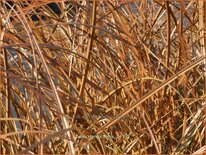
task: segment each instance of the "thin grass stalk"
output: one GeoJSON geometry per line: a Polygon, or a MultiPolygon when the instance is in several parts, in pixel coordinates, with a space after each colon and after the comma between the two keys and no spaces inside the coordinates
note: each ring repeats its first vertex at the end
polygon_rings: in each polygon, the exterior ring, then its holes
{"type": "MultiPolygon", "coordinates": [[[[5,91],[6,97],[5,101],[6,105],[6,113],[5,117],[8,118],[10,117],[10,95],[9,91],[10,87],[9,80],[7,72],[5,72],[5,87],[6,93],[5,91]]],[[[3,52],[4,58],[4,70],[7,71],[8,69],[8,63],[7,52],[4,48],[3,52]]],[[[8,126],[10,125],[6,125],[5,128],[5,133],[9,132],[8,126]]]]}
{"type": "Polygon", "coordinates": [[[177,56],[177,68],[179,68],[181,58],[180,58],[182,51],[184,54],[183,50],[184,52],[184,48],[183,44],[184,45],[183,38],[182,34],[183,36],[183,23],[184,9],[185,11],[184,6],[184,0],[182,1],[180,1],[180,14],[179,29],[179,39],[180,37],[179,41],[180,40],[178,53],[177,56]]]}
{"type": "MultiPolygon", "coordinates": [[[[169,1],[166,0],[165,4],[166,6],[167,21],[167,43],[166,48],[167,46],[166,52],[165,63],[168,69],[169,67],[169,60],[170,52],[170,48],[171,40],[170,42],[171,30],[171,25],[170,14],[170,10],[169,3],[170,5],[169,1]]],[[[165,75],[165,79],[167,79],[168,74],[168,70],[166,70],[165,75]]]]}
{"type": "MultiPolygon", "coordinates": [[[[43,116],[42,101],[40,97],[39,99],[40,94],[38,94],[38,98],[37,101],[39,102],[40,112],[39,110],[40,116],[39,115],[40,119],[39,129],[40,133],[40,140],[41,142],[43,138],[43,134],[41,133],[43,128],[43,116]]],[[[43,148],[44,148],[42,143],[39,147],[38,153],[41,154],[43,154],[43,148]]],[[[40,90],[39,85],[38,87],[37,85],[38,89],[38,93],[40,90]]]]}
{"type": "MultiPolygon", "coordinates": [[[[206,60],[206,43],[205,45],[206,41],[206,36],[205,38],[206,30],[206,2],[204,1],[200,1],[199,4],[199,23],[200,39],[201,37],[200,41],[201,51],[204,56],[205,54],[205,60],[206,60]]],[[[204,123],[205,131],[204,130],[205,143],[206,145],[206,119],[205,117],[204,123]]],[[[206,73],[204,73],[204,92],[206,92],[206,73]]],[[[206,106],[204,109],[204,113],[206,116],[206,106]]],[[[204,102],[206,102],[206,95],[205,98],[204,102]]],[[[206,64],[205,65],[206,61],[204,63],[204,68],[206,64]]],[[[205,150],[205,155],[206,153],[206,148],[205,150]]]]}
{"type": "Polygon", "coordinates": [[[145,118],[144,113],[145,112],[141,113],[143,120],[147,128],[147,130],[148,130],[151,137],[151,139],[153,142],[155,146],[157,153],[157,154],[161,154],[158,146],[153,133],[152,132],[152,131],[149,126],[149,124],[148,124],[146,119],[145,118]]]}
{"type": "MultiPolygon", "coordinates": [[[[96,28],[92,27],[90,31],[90,37],[87,48],[87,60],[90,60],[91,52],[91,51],[93,47],[93,43],[95,31],[95,29],[96,28]]],[[[89,67],[89,63],[87,62],[85,71],[84,71],[83,75],[80,89],[79,94],[79,96],[82,96],[83,90],[84,90],[85,82],[88,72],[89,67]]],[[[91,21],[92,19],[91,24],[92,26],[95,26],[96,22],[96,1],[93,1],[92,6],[92,17],[91,21]]]]}
{"type": "MultiPolygon", "coordinates": [[[[43,112],[42,105],[42,101],[40,97],[41,87],[40,89],[39,83],[40,83],[38,79],[39,74],[38,71],[37,64],[37,60],[35,50],[33,46],[33,44],[30,45],[32,45],[32,49],[34,62],[34,71],[33,75],[35,79],[36,83],[37,93],[36,101],[39,102],[39,118],[40,116],[39,120],[40,118],[39,129],[40,133],[39,138],[40,136],[40,140],[41,142],[43,138],[43,134],[41,132],[43,128],[43,112]]],[[[38,154],[43,154],[43,144],[41,144],[38,148],[38,154]]]]}
{"type": "MultiPolygon", "coordinates": [[[[179,39],[180,37],[179,41],[180,39],[179,48],[177,62],[177,68],[179,68],[180,62],[181,57],[180,57],[182,52],[183,55],[185,53],[184,46],[184,42],[182,34],[183,36],[183,24],[184,8],[184,1],[180,1],[180,19],[179,23],[180,21],[179,26],[179,39]]],[[[184,111],[183,126],[182,133],[184,134],[187,127],[187,121],[186,123],[187,117],[186,107],[185,109],[184,107],[184,111]]]]}
{"type": "MultiPolygon", "coordinates": [[[[34,75],[36,80],[37,93],[38,91],[37,96],[37,102],[39,102],[39,107],[40,107],[39,111],[40,117],[39,115],[40,119],[39,129],[40,133],[40,140],[41,142],[43,138],[43,134],[42,136],[41,132],[43,128],[43,112],[42,105],[42,101],[40,97],[40,94],[41,90],[39,85],[38,74],[37,63],[35,51],[33,51],[33,55],[34,59],[35,71],[33,72],[37,74],[34,75]]],[[[41,154],[43,154],[43,144],[41,144],[38,149],[38,153],[41,154]]]]}
{"type": "MultiPolygon", "coordinates": [[[[0,118],[4,117],[2,116],[2,112],[3,108],[2,109],[1,107],[3,107],[3,102],[1,101],[3,101],[2,88],[3,86],[2,81],[3,83],[2,77],[3,79],[2,75],[3,73],[1,69],[0,71],[0,117],[0,118]]],[[[2,45],[3,32],[1,31],[3,31],[2,24],[2,19],[0,19],[0,35],[1,33],[0,38],[0,55],[3,51],[1,44],[2,45]]],[[[2,139],[0,135],[0,153],[2,154],[2,145],[3,147],[2,143],[2,139]]],[[[2,129],[1,131],[2,125],[2,121],[0,121],[0,134],[1,136],[2,134],[2,129]]],[[[2,60],[0,56],[0,65],[2,64],[2,60]]]]}

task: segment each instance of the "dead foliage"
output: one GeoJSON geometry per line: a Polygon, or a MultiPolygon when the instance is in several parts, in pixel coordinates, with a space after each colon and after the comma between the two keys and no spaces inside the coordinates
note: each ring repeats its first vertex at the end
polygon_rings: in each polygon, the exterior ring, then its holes
{"type": "Polygon", "coordinates": [[[205,14],[204,9],[206,2],[194,0],[169,1],[151,0],[132,0],[128,1],[108,0],[89,1],[79,0],[75,1],[57,0],[22,1],[0,1],[0,8],[1,21],[0,26],[0,45],[1,51],[0,55],[1,79],[0,85],[1,93],[0,108],[1,154],[29,153],[34,154],[50,153],[90,154],[98,153],[105,154],[148,154],[195,153],[203,153],[205,142],[204,128],[205,88],[205,32],[205,14]]]}

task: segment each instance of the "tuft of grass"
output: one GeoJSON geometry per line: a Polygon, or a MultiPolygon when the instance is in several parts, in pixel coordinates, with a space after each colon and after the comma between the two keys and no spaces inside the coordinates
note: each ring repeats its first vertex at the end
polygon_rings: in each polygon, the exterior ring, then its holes
{"type": "Polygon", "coordinates": [[[183,154],[194,153],[199,154],[205,151],[205,45],[205,26],[204,22],[205,14],[204,8],[206,1],[183,1],[179,0],[173,1],[141,0],[119,1],[115,0],[101,1],[77,1],[55,0],[25,1],[0,1],[0,8],[0,97],[0,154],[20,154],[24,153],[35,154],[126,154],[164,154],[179,153],[183,154]]]}

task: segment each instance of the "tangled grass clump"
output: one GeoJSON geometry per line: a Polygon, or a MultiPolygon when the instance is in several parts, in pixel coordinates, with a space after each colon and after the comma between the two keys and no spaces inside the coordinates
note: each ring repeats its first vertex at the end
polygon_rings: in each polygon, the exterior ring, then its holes
{"type": "Polygon", "coordinates": [[[1,94],[0,107],[0,153],[5,154],[29,153],[34,154],[60,154],[93,154],[97,153],[106,154],[141,154],[202,153],[205,149],[205,50],[205,19],[206,15],[204,9],[206,2],[194,0],[190,1],[128,0],[130,1],[107,0],[103,1],[99,0],[88,1],[46,0],[32,1],[0,1],[0,33],[1,41],[0,66],[1,70],[0,85],[1,94]]]}

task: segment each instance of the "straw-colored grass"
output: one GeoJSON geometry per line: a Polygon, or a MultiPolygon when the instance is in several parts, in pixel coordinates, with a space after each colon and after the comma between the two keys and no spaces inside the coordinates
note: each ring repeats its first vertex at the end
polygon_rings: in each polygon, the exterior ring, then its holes
{"type": "Polygon", "coordinates": [[[0,51],[0,81],[1,98],[0,103],[0,154],[20,154],[24,153],[37,154],[120,154],[124,153],[131,154],[163,154],[180,153],[184,154],[203,153],[205,149],[205,50],[205,22],[206,12],[204,11],[205,1],[189,0],[166,1],[154,0],[127,0],[83,1],[56,0],[22,1],[0,1],[0,51]]]}

